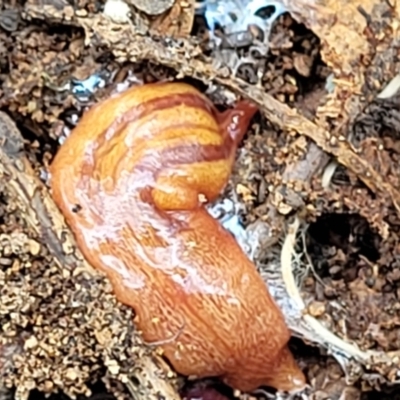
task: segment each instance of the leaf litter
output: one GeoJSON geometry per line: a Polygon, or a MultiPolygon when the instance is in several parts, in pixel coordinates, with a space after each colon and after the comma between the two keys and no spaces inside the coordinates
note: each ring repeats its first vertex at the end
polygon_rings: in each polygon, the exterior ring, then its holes
{"type": "MultiPolygon", "coordinates": [[[[399,3],[364,1],[238,1],[239,8],[252,11],[235,21],[231,16],[235,2],[206,1],[198,4],[193,1],[159,2],[166,9],[146,11],[133,1],[119,7],[118,20],[103,12],[105,6],[90,0],[77,0],[72,2],[28,1],[24,4],[11,0],[0,6],[0,105],[21,131],[17,153],[3,144],[1,155],[1,227],[2,253],[0,259],[1,302],[0,371],[5,377],[3,385],[17,387],[16,398],[24,399],[32,388],[48,394],[61,390],[70,396],[93,392],[105,396],[105,387],[92,386],[102,378],[115,397],[152,398],[158,390],[167,399],[176,398],[178,387],[188,394],[216,395],[213,381],[191,389],[142,344],[131,323],[131,311],[116,303],[106,281],[85,266],[70,236],[65,243],[62,219],[52,207],[44,184],[46,168],[63,137],[75,125],[85,108],[132,83],[177,78],[191,79],[219,105],[229,104],[241,95],[259,104],[261,113],[239,152],[236,170],[221,202],[215,205],[222,221],[254,260],[283,311],[295,337],[291,346],[309,379],[310,389],[302,398],[369,399],[375,396],[395,398],[399,357],[399,186],[399,93],[396,79],[399,69],[399,3]],[[71,260],[62,255],[71,251],[82,272],[59,279],[60,270],[67,274],[71,260]],[[160,369],[170,379],[155,379],[160,369]],[[64,308],[68,298],[76,308],[64,308]],[[143,391],[149,381],[154,390],[143,391]]],[[[261,391],[251,396],[261,399],[274,394],[261,391]]],[[[224,398],[232,395],[227,388],[217,388],[224,398]]]]}

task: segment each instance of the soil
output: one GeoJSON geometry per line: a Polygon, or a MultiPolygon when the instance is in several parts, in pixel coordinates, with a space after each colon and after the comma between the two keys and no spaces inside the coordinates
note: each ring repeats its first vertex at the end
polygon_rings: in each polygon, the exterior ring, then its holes
{"type": "MultiPolygon", "coordinates": [[[[344,341],[355,344],[362,350],[398,355],[391,364],[364,365],[360,362],[341,361],[338,353],[307,336],[293,338],[290,345],[310,383],[309,399],[400,399],[400,388],[396,385],[400,346],[400,225],[398,195],[400,184],[400,94],[383,99],[377,97],[377,91],[392,78],[384,60],[395,59],[399,63],[399,43],[374,18],[365,31],[366,42],[383,48],[365,56],[365,65],[353,64],[365,83],[355,89],[339,87],[332,91],[328,83],[333,72],[340,78],[351,75],[344,67],[352,61],[343,56],[335,61],[318,25],[314,32],[295,12],[282,15],[272,29],[265,57],[252,57],[248,47],[224,53],[248,62],[231,61],[232,70],[226,75],[221,66],[218,52],[209,48],[207,29],[203,17],[193,17],[192,44],[179,46],[172,39],[152,38],[148,35],[134,48],[126,45],[118,32],[113,36],[107,25],[96,19],[104,7],[103,2],[93,0],[35,1],[5,0],[0,6],[0,107],[16,124],[23,137],[23,152],[38,179],[45,184],[47,168],[64,137],[76,124],[87,107],[136,82],[182,79],[205,91],[219,107],[226,107],[236,95],[246,95],[262,105],[241,148],[231,185],[235,190],[242,210],[241,221],[246,228],[260,220],[269,226],[269,233],[261,238],[264,249],[258,256],[259,268],[278,258],[290,223],[296,215],[302,222],[302,229],[295,246],[300,273],[297,282],[308,313],[344,341]],[[95,89],[83,87],[83,81],[97,75],[95,89]],[[205,57],[219,61],[217,70],[205,57]]],[[[43,229],[35,229],[30,214],[17,202],[9,170],[0,163],[3,178],[0,182],[0,378],[0,397],[42,399],[49,393],[52,400],[66,400],[75,396],[96,400],[135,396],[120,383],[128,377],[134,381],[136,360],[146,357],[132,322],[132,311],[116,303],[109,286],[101,277],[67,268],[61,277],[58,259],[48,247],[51,239],[43,229]]],[[[234,398],[234,393],[214,380],[193,383],[174,375],[174,384],[183,396],[213,400],[234,398]]],[[[259,391],[246,399],[265,399],[267,392],[259,391]]],[[[157,23],[157,33],[168,23],[168,19],[157,23]]],[[[145,15],[137,13],[135,21],[146,19],[145,15]]]]}

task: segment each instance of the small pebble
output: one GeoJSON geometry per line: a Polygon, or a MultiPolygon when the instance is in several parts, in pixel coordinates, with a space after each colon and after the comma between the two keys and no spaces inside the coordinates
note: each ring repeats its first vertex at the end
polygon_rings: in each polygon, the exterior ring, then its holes
{"type": "Polygon", "coordinates": [[[32,349],[38,346],[38,341],[35,336],[32,335],[25,341],[24,345],[24,349],[32,349]]]}
{"type": "Polygon", "coordinates": [[[36,256],[40,253],[41,247],[41,246],[39,243],[32,239],[29,239],[28,243],[29,247],[29,251],[31,255],[36,256]]]}
{"type": "Polygon", "coordinates": [[[319,317],[323,315],[324,314],[326,310],[325,308],[325,304],[322,302],[316,301],[311,302],[308,307],[308,312],[311,316],[315,317],[319,317]]]}

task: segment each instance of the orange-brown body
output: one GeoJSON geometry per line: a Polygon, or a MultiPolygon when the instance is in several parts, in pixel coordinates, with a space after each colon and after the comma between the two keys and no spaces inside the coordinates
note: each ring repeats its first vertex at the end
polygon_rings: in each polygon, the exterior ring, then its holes
{"type": "Polygon", "coordinates": [[[227,182],[234,162],[236,149],[257,109],[245,100],[224,113],[219,113],[208,99],[191,86],[179,83],[161,83],[134,87],[95,106],[83,116],[79,124],[61,147],[51,166],[51,184],[54,199],[62,211],[77,240],[78,245],[89,262],[108,276],[120,301],[134,308],[138,327],[147,342],[159,342],[165,356],[179,373],[196,377],[218,376],[235,388],[246,392],[265,384],[283,390],[300,389],[304,384],[304,376],[297,366],[287,346],[290,335],[283,317],[254,266],[230,234],[205,210],[202,198],[211,201],[216,199],[227,182]]]}

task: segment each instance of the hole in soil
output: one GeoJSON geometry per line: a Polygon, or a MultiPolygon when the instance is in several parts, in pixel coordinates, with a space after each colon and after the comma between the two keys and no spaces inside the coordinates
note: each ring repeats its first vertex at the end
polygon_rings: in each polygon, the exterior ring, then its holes
{"type": "Polygon", "coordinates": [[[186,384],[180,392],[181,397],[189,400],[204,399],[225,400],[229,400],[234,398],[232,389],[226,386],[219,381],[212,379],[205,379],[200,381],[188,382],[186,384]]]}
{"type": "MultiPolygon", "coordinates": [[[[78,395],[76,400],[115,400],[116,398],[115,396],[108,392],[103,382],[102,381],[98,381],[92,385],[88,385],[92,392],[91,396],[78,395]]],[[[63,392],[54,393],[49,396],[35,389],[29,394],[28,400],[70,400],[72,399],[63,392]]]]}
{"type": "Polygon", "coordinates": [[[372,392],[362,394],[361,399],[362,400],[400,400],[400,388],[397,387],[396,389],[379,391],[370,391],[372,392]]]}
{"type": "Polygon", "coordinates": [[[308,252],[313,261],[315,270],[322,278],[330,276],[335,279],[347,278],[347,282],[355,279],[357,275],[357,270],[348,272],[354,268],[361,257],[365,257],[368,261],[373,262],[377,261],[380,255],[378,251],[381,239],[370,227],[367,220],[358,214],[337,214],[333,213],[323,215],[315,222],[310,225],[308,230],[307,247],[308,252]],[[328,262],[331,258],[335,258],[335,266],[328,262]]]}
{"type": "MultiPolygon", "coordinates": [[[[322,59],[320,52],[321,43],[319,38],[309,29],[303,24],[288,16],[283,26],[276,25],[273,29],[269,39],[272,43],[283,35],[290,35],[291,47],[287,49],[284,48],[280,49],[274,45],[274,49],[269,53],[268,64],[273,66],[276,72],[283,68],[284,76],[290,77],[296,81],[297,90],[294,94],[295,101],[302,101],[310,95],[317,97],[312,103],[317,103],[318,97],[321,96],[326,92],[326,81],[331,71],[322,59]],[[283,32],[287,31],[287,34],[283,32]]],[[[293,105],[293,94],[289,91],[286,96],[289,103],[293,105]]],[[[316,108],[318,104],[314,104],[312,109],[316,108]]],[[[269,79],[272,78],[268,75],[269,79]]]]}
{"type": "Polygon", "coordinates": [[[400,275],[397,268],[393,267],[390,260],[383,263],[379,251],[384,244],[380,238],[370,227],[366,219],[357,214],[337,214],[333,213],[323,215],[314,223],[309,228],[307,240],[307,249],[313,265],[314,269],[310,274],[304,286],[304,293],[308,293],[313,299],[324,303],[324,312],[321,318],[328,318],[335,333],[346,340],[354,341],[363,349],[375,349],[379,351],[397,351],[400,347],[399,313],[400,275]]]}

